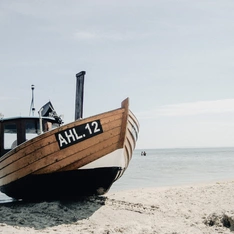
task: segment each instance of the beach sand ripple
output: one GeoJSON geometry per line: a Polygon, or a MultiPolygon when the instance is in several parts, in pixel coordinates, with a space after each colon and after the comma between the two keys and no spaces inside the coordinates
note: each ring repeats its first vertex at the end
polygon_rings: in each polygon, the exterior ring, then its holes
{"type": "Polygon", "coordinates": [[[119,233],[134,233],[145,234],[150,233],[161,234],[186,234],[191,233],[195,234],[234,233],[234,211],[233,207],[234,201],[234,181],[222,182],[204,185],[195,185],[179,187],[157,188],[147,188],[113,193],[109,193],[105,196],[88,198],[75,201],[20,202],[16,202],[0,204],[0,233],[8,234],[13,233],[17,233],[21,234],[26,232],[35,233],[59,233],[63,234],[74,233],[98,233],[102,234],[119,233]]]}

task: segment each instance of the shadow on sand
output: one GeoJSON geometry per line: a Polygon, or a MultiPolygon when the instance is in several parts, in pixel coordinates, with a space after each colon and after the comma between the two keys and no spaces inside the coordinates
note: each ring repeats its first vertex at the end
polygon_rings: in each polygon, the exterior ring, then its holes
{"type": "Polygon", "coordinates": [[[106,197],[90,197],[86,198],[81,198],[78,200],[48,201],[36,202],[14,201],[0,204],[0,223],[4,223],[8,225],[14,226],[34,228],[38,230],[63,224],[71,224],[83,219],[87,219],[96,211],[102,206],[105,205],[106,197]]]}

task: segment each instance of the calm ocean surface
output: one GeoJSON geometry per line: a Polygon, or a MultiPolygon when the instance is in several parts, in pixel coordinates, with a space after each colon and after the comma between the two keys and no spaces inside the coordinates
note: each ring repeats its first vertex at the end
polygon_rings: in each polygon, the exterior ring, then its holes
{"type": "Polygon", "coordinates": [[[217,181],[221,181],[227,179],[234,179],[234,148],[191,148],[187,149],[155,149],[145,150],[147,154],[146,156],[141,156],[141,150],[135,150],[133,157],[124,175],[117,181],[113,185],[110,191],[111,192],[130,189],[150,187],[158,187],[171,186],[184,185],[198,183],[204,183],[217,181]]]}
{"type": "MultiPolygon", "coordinates": [[[[139,188],[173,186],[197,183],[204,183],[216,181],[221,181],[227,179],[234,179],[234,148],[193,148],[189,149],[153,149],[145,150],[147,154],[146,156],[141,156],[141,150],[135,150],[131,161],[128,168],[122,177],[116,182],[115,182],[110,190],[110,192],[139,188]]],[[[0,202],[10,199],[0,192],[0,202]]]]}

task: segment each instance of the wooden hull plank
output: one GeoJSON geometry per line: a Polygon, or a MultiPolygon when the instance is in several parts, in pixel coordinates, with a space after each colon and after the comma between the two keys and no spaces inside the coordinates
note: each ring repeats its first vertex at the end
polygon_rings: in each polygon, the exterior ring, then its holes
{"type": "MultiPolygon", "coordinates": [[[[113,136],[120,133],[118,127],[120,127],[122,122],[121,116],[117,115],[120,117],[112,119],[114,121],[110,122],[104,121],[103,127],[104,133],[94,138],[82,142],[77,145],[72,146],[63,150],[67,152],[61,152],[55,139],[54,134],[50,137],[50,142],[54,143],[47,144],[43,143],[38,146],[33,145],[26,150],[24,158],[21,156],[15,163],[11,163],[7,168],[3,168],[0,170],[0,178],[15,171],[25,167],[46,157],[49,157],[47,161],[51,161],[53,164],[55,160],[59,162],[61,154],[61,158],[66,157],[83,148],[91,147],[93,145],[99,143],[103,140],[107,140],[113,136]],[[33,152],[31,148],[35,147],[33,152]],[[53,140],[51,139],[53,136],[53,140]]],[[[51,162],[44,162],[43,167],[51,162]]],[[[4,163],[0,164],[3,167],[4,163]]]]}
{"type": "MultiPolygon", "coordinates": [[[[95,141],[91,139],[80,143],[80,144],[75,145],[61,151],[57,151],[52,154],[50,154],[45,157],[40,158],[41,154],[37,157],[35,155],[31,155],[27,156],[29,160],[20,160],[16,162],[16,166],[15,164],[10,165],[7,169],[9,173],[10,169],[12,170],[11,174],[4,173],[6,177],[2,177],[1,180],[2,184],[8,183],[16,179],[22,178],[22,177],[37,171],[53,163],[54,168],[60,169],[61,167],[59,163],[60,159],[65,159],[64,166],[66,166],[71,163],[77,160],[77,156],[82,157],[82,153],[81,156],[78,154],[82,149],[86,149],[86,151],[92,150],[93,151],[98,151],[99,149],[105,147],[100,143],[103,139],[107,139],[110,145],[112,142],[112,135],[114,135],[114,131],[110,132],[106,132],[99,136],[95,137],[95,141]],[[91,147],[86,147],[88,143],[91,147]],[[25,164],[22,167],[21,163],[25,164]],[[97,150],[95,147],[96,144],[97,150]]],[[[120,129],[117,129],[117,139],[114,140],[118,142],[120,129]]],[[[48,174],[55,171],[53,169],[50,173],[48,170],[48,174]]],[[[84,153],[83,157],[86,155],[84,153]]]]}

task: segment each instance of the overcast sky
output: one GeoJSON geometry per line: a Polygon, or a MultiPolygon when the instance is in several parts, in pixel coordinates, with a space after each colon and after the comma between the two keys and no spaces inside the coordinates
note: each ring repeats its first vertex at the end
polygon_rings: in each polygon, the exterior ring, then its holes
{"type": "Polygon", "coordinates": [[[74,120],[75,74],[83,70],[86,71],[85,86],[84,117],[120,107],[121,100],[130,97],[130,108],[138,118],[141,126],[137,148],[208,147],[234,146],[234,0],[228,0],[115,0],[68,0],[0,0],[0,111],[6,117],[18,115],[24,116],[29,114],[31,99],[31,85],[35,84],[35,107],[37,112],[48,100],[52,102],[58,114],[63,114],[65,123],[74,120]]]}

